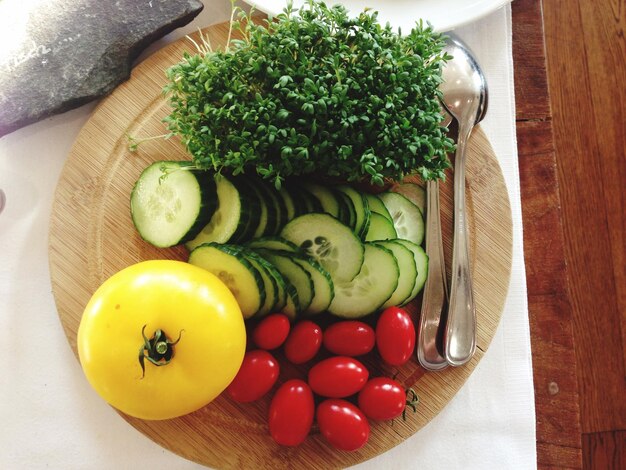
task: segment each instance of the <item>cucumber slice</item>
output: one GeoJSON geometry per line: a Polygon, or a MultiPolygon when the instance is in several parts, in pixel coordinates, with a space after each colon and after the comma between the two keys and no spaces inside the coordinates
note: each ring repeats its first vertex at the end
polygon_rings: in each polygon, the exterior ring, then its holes
{"type": "Polygon", "coordinates": [[[294,243],[309,256],[319,262],[330,274],[335,282],[351,281],[359,272],[363,262],[364,250],[362,243],[350,229],[329,214],[307,214],[294,219],[285,226],[281,232],[282,237],[294,243]]]}
{"type": "Polygon", "coordinates": [[[233,237],[236,232],[240,232],[244,230],[249,220],[247,213],[250,211],[246,198],[235,186],[229,179],[222,175],[216,175],[215,180],[218,203],[217,209],[206,226],[200,231],[196,237],[186,243],[187,248],[191,251],[202,244],[214,242],[221,243],[226,243],[233,237]]]}
{"type": "Polygon", "coordinates": [[[406,247],[413,252],[417,273],[415,285],[411,294],[401,305],[405,305],[415,298],[423,288],[428,274],[428,256],[422,247],[407,240],[399,239],[394,241],[406,247]]]}
{"type": "Polygon", "coordinates": [[[245,319],[252,318],[264,304],[266,296],[264,280],[259,272],[236,247],[215,243],[208,243],[195,248],[190,254],[189,263],[200,267],[212,273],[225,283],[236,299],[245,319]]]}
{"type": "Polygon", "coordinates": [[[278,194],[282,200],[285,212],[280,216],[281,224],[281,228],[296,216],[296,211],[293,199],[287,190],[284,185],[278,192],[278,194]]]}
{"type": "Polygon", "coordinates": [[[352,281],[344,283],[335,283],[335,296],[328,310],[332,314],[346,318],[357,318],[365,316],[378,310],[392,295],[398,286],[399,272],[398,263],[392,252],[385,248],[367,242],[364,246],[364,261],[360,272],[352,281]]]}
{"type": "Polygon", "coordinates": [[[305,213],[325,212],[321,202],[315,195],[310,192],[303,186],[299,185],[300,186],[292,186],[292,191],[297,192],[304,201],[305,213]]]}
{"type": "Polygon", "coordinates": [[[272,201],[269,200],[269,196],[266,194],[265,189],[257,180],[250,178],[249,183],[258,201],[259,207],[259,220],[252,236],[252,237],[257,238],[262,236],[275,229],[277,221],[276,220],[276,211],[272,201]]]}
{"type": "MultiPolygon", "coordinates": [[[[265,301],[256,313],[254,317],[262,317],[268,314],[274,310],[279,302],[284,299],[279,299],[279,292],[278,283],[272,270],[275,270],[275,267],[261,257],[255,252],[249,249],[240,248],[242,254],[259,272],[263,280],[266,296],[265,301]]],[[[282,308],[284,304],[279,307],[282,308]]]]}
{"type": "Polygon", "coordinates": [[[390,221],[392,221],[392,217],[386,207],[378,196],[374,194],[364,193],[364,197],[367,199],[370,210],[372,212],[378,213],[386,218],[390,221]]]}
{"type": "Polygon", "coordinates": [[[299,251],[298,246],[294,244],[294,243],[279,236],[273,236],[271,237],[266,237],[258,238],[250,240],[247,244],[248,247],[254,249],[267,249],[276,251],[295,252],[299,251]]]}
{"type": "Polygon", "coordinates": [[[258,250],[257,253],[262,257],[274,265],[284,278],[288,280],[295,288],[297,292],[298,305],[295,305],[296,312],[299,313],[307,309],[310,305],[315,294],[313,281],[310,274],[290,257],[288,252],[284,253],[267,250],[258,250]]]}
{"type": "Polygon", "coordinates": [[[296,319],[300,310],[297,292],[295,288],[289,283],[288,285],[292,287],[291,291],[288,291],[285,305],[281,312],[286,315],[292,320],[296,319]]]}
{"type": "Polygon", "coordinates": [[[285,182],[284,187],[292,203],[294,211],[293,216],[288,220],[310,212],[307,206],[307,202],[303,193],[303,192],[297,190],[292,181],[288,181],[290,182],[285,182]]]}
{"type": "Polygon", "coordinates": [[[399,183],[394,185],[390,190],[403,195],[418,207],[423,216],[425,214],[426,202],[426,193],[425,189],[421,186],[414,183],[405,182],[403,183],[399,183]]]}
{"type": "Polygon", "coordinates": [[[267,272],[273,279],[277,289],[276,302],[273,308],[275,312],[281,312],[285,314],[291,319],[295,319],[299,308],[299,302],[297,290],[295,288],[288,279],[286,279],[274,265],[260,256],[253,250],[247,250],[253,254],[254,258],[267,272]]]}
{"type": "Polygon", "coordinates": [[[370,216],[370,224],[367,233],[365,237],[365,241],[388,240],[397,238],[397,234],[392,221],[391,221],[378,213],[372,212],[370,216]]]}
{"type": "Polygon", "coordinates": [[[146,168],[141,174],[132,191],[130,199],[131,218],[141,237],[146,241],[157,247],[168,247],[180,244],[194,238],[209,221],[217,208],[216,188],[212,173],[189,169],[190,162],[180,162],[164,161],[154,163],[146,168]]]}
{"type": "Polygon", "coordinates": [[[347,195],[353,204],[355,211],[355,219],[353,228],[355,233],[362,239],[364,239],[368,229],[370,221],[370,211],[367,200],[362,194],[349,186],[341,185],[336,187],[337,190],[347,195]]]}
{"type": "Polygon", "coordinates": [[[338,203],[336,192],[330,188],[312,183],[304,183],[302,187],[318,199],[323,212],[327,213],[337,218],[339,217],[339,201],[338,203]]]}
{"type": "Polygon", "coordinates": [[[241,214],[241,220],[246,223],[238,226],[237,229],[229,241],[235,243],[246,241],[252,238],[260,222],[261,213],[260,204],[260,199],[250,181],[242,176],[236,178],[232,178],[231,182],[235,185],[243,199],[242,209],[241,214]]]}
{"type": "Polygon", "coordinates": [[[415,286],[418,275],[413,251],[394,240],[374,242],[378,245],[388,249],[393,253],[398,263],[399,271],[398,286],[392,295],[382,306],[383,309],[391,306],[403,305],[412,294],[415,286]]]}
{"type": "Polygon", "coordinates": [[[302,312],[309,315],[319,314],[327,310],[334,297],[334,283],[329,273],[316,261],[310,257],[296,253],[289,253],[288,255],[292,260],[298,264],[309,273],[313,282],[314,290],[314,295],[310,305],[302,312]]]}
{"type": "Polygon", "coordinates": [[[422,244],[424,237],[424,221],[419,208],[404,196],[398,193],[391,192],[387,192],[380,195],[380,197],[392,216],[394,227],[396,230],[398,238],[408,240],[418,245],[422,244]]]}
{"type": "Polygon", "coordinates": [[[287,186],[287,189],[294,203],[295,212],[295,216],[319,212],[324,212],[320,200],[310,192],[303,187],[301,182],[291,180],[287,186]]]}
{"type": "Polygon", "coordinates": [[[268,221],[265,232],[261,236],[271,236],[277,234],[287,221],[286,209],[282,198],[273,186],[269,185],[267,182],[257,178],[252,181],[259,189],[262,194],[262,197],[265,201],[268,208],[268,221]]]}
{"type": "Polygon", "coordinates": [[[345,225],[353,230],[356,225],[356,213],[354,205],[351,199],[344,193],[336,189],[336,195],[339,205],[339,212],[338,219],[345,225]]]}

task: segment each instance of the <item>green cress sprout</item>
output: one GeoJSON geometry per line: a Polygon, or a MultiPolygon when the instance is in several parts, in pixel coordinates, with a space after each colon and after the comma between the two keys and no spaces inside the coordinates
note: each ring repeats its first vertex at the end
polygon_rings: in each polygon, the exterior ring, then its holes
{"type": "Polygon", "coordinates": [[[234,8],[230,31],[239,32],[239,38],[229,38],[225,51],[212,50],[208,41],[203,41],[196,54],[185,54],[182,61],[167,71],[169,83],[165,88],[172,110],[166,121],[170,133],[179,136],[198,167],[231,173],[255,172],[279,188],[285,177],[312,174],[350,181],[364,181],[378,186],[416,172],[426,179],[442,178],[449,165],[447,155],[454,147],[441,123],[438,85],[441,81],[441,67],[449,57],[442,53],[445,38],[420,22],[406,35],[379,24],[375,12],[365,11],[352,19],[344,7],[309,1],[298,11],[290,5],[276,17],[253,22],[250,15],[234,8]]]}

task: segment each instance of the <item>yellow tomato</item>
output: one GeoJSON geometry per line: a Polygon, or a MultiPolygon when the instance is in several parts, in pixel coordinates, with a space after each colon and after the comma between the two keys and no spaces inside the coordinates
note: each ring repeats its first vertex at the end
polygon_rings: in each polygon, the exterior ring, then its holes
{"type": "Polygon", "coordinates": [[[245,353],[246,335],[242,314],[234,296],[216,276],[198,267],[179,261],[156,260],[139,263],[124,269],[105,281],[95,293],[86,307],[79,327],[77,341],[80,361],[86,376],[93,388],[110,404],[126,414],[143,419],[169,419],[192,412],[209,403],[227,387],[238,371],[245,353]]]}

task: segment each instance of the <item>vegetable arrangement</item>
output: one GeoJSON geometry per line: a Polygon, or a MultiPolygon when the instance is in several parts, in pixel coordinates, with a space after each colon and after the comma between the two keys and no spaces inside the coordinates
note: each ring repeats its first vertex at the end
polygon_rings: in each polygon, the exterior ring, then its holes
{"type": "Polygon", "coordinates": [[[442,178],[452,145],[440,123],[438,88],[441,78],[443,37],[419,25],[405,37],[377,24],[375,12],[349,18],[344,7],[310,2],[297,14],[290,8],[273,20],[257,26],[247,16],[234,23],[244,37],[230,42],[225,52],[201,51],[169,69],[167,92],[173,109],[167,120],[171,133],[180,137],[192,156],[193,162],[161,161],[148,166],[137,180],[130,199],[132,220],[141,238],[159,248],[184,244],[190,251],[188,263],[160,260],[126,269],[103,284],[85,310],[77,340],[82,365],[92,386],[112,405],[130,415],[146,419],[167,419],[197,410],[222,392],[238,403],[251,403],[273,392],[268,415],[269,432],[278,445],[297,446],[306,439],[315,421],[325,439],[335,448],[353,452],[367,443],[371,420],[391,421],[415,406],[416,396],[390,377],[373,377],[358,357],[373,354],[392,367],[403,366],[413,355],[416,337],[412,318],[402,308],[418,296],[426,280],[428,259],[421,245],[424,237],[424,189],[412,183],[395,183],[390,189],[373,194],[345,184],[320,184],[306,174],[381,185],[416,172],[425,179],[442,178]],[[292,379],[280,384],[281,358],[308,370],[306,380],[292,379]],[[253,331],[247,352],[243,319],[253,331]],[[319,324],[327,312],[335,319],[325,330],[319,324]]]}
{"type": "MultiPolygon", "coordinates": [[[[131,195],[131,209],[134,223],[144,239],[158,246],[164,246],[185,241],[190,251],[189,262],[213,273],[226,283],[236,297],[245,318],[260,317],[274,311],[281,311],[293,318],[301,314],[312,315],[327,312],[345,318],[358,318],[393,305],[405,305],[415,298],[425,283],[428,259],[421,245],[424,235],[424,222],[420,208],[398,192],[388,191],[376,195],[361,192],[347,185],[330,186],[290,180],[279,190],[256,177],[217,175],[207,183],[207,171],[190,169],[184,162],[155,162],[142,173],[131,195]],[[202,229],[199,218],[206,224],[202,229]]],[[[423,194],[423,190],[411,183],[396,185],[407,193],[423,194]]],[[[413,198],[420,204],[423,199],[413,198]]]]}
{"type": "Polygon", "coordinates": [[[279,188],[287,177],[312,173],[381,185],[387,179],[399,180],[407,174],[417,172],[425,179],[441,178],[449,165],[446,154],[454,147],[440,123],[442,119],[438,97],[442,63],[449,58],[442,53],[444,37],[420,23],[405,36],[377,23],[377,13],[366,11],[352,19],[344,7],[309,1],[297,12],[290,6],[281,14],[258,25],[243,13],[241,19],[230,24],[242,33],[242,39],[230,41],[225,51],[212,51],[209,43],[199,46],[198,54],[188,55],[168,71],[169,83],[165,89],[173,110],[166,120],[171,134],[179,136],[198,167],[236,175],[245,171],[255,172],[279,188]]]}
{"type": "Polygon", "coordinates": [[[420,292],[425,280],[428,259],[420,245],[424,237],[423,188],[411,183],[397,184],[393,190],[371,195],[346,185],[330,186],[290,179],[279,190],[258,177],[215,175],[207,180],[207,172],[174,162],[156,162],[145,170],[138,180],[131,197],[131,211],[139,233],[147,240],[185,241],[190,251],[189,262],[218,276],[235,296],[245,319],[256,322],[251,335],[254,349],[248,350],[237,375],[225,391],[234,402],[247,403],[259,400],[274,389],[280,377],[281,365],[274,352],[280,348],[285,360],[308,368],[307,380],[289,380],[278,386],[270,403],[268,422],[270,434],[279,445],[294,446],[302,444],[316,421],[321,433],[332,446],[350,452],[366,444],[370,431],[369,420],[391,420],[403,414],[407,403],[406,391],[391,377],[370,377],[366,366],[356,358],[376,350],[381,360],[392,366],[402,366],[413,356],[416,334],[410,315],[396,305],[406,305],[420,292]],[[313,317],[325,312],[350,319],[336,322],[323,331],[313,317]],[[365,322],[353,320],[381,310],[375,330],[365,322]],[[332,356],[314,363],[323,347],[332,356]],[[197,217],[207,224],[200,230],[197,217]]]}

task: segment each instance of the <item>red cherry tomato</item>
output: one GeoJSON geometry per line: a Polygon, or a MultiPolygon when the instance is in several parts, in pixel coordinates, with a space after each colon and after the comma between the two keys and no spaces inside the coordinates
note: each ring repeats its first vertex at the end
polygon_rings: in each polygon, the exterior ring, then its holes
{"type": "Polygon", "coordinates": [[[278,444],[286,446],[297,446],[305,440],[311,428],[314,417],[314,401],[311,389],[303,380],[293,379],[286,382],[278,389],[271,402],[269,412],[269,430],[272,437],[278,444]]]}
{"type": "Polygon", "coordinates": [[[260,321],[253,331],[252,336],[253,341],[259,348],[267,350],[272,350],[281,346],[288,336],[290,329],[290,323],[288,317],[283,314],[272,314],[260,321]]]}
{"type": "Polygon", "coordinates": [[[323,343],[326,349],[334,354],[345,356],[357,356],[365,354],[371,351],[375,344],[375,333],[373,329],[365,323],[358,321],[341,321],[330,326],[324,331],[323,338],[323,343]]]}
{"type": "Polygon", "coordinates": [[[357,393],[366,383],[369,377],[369,373],[365,366],[357,360],[349,357],[341,356],[336,356],[321,361],[311,368],[308,375],[308,382],[313,391],[318,394],[326,397],[337,398],[343,398],[357,393]]]}
{"type": "Polygon", "coordinates": [[[354,404],[342,399],[327,399],[318,405],[316,416],[320,431],[327,441],[335,448],[346,451],[353,451],[362,447],[368,440],[370,431],[370,427],[366,417],[354,404]]]}
{"type": "Polygon", "coordinates": [[[412,321],[408,313],[404,310],[398,307],[389,307],[383,311],[378,320],[376,327],[376,342],[377,348],[383,360],[387,363],[394,366],[398,366],[407,362],[413,353],[415,345],[416,332],[412,321]]]}
{"type": "Polygon", "coordinates": [[[375,420],[391,420],[401,415],[405,409],[406,403],[406,392],[398,382],[390,378],[384,377],[377,377],[368,381],[359,393],[358,398],[358,406],[368,418],[375,420]]]}
{"type": "Polygon", "coordinates": [[[262,350],[253,350],[246,353],[241,366],[237,374],[226,390],[227,394],[235,401],[243,403],[251,402],[257,400],[266,394],[273,386],[278,378],[280,370],[279,365],[275,358],[269,352],[262,350]]]}
{"type": "Polygon", "coordinates": [[[318,325],[307,319],[296,324],[289,335],[285,343],[284,350],[286,358],[293,364],[301,364],[313,359],[320,349],[322,342],[322,330],[318,325]]]}

